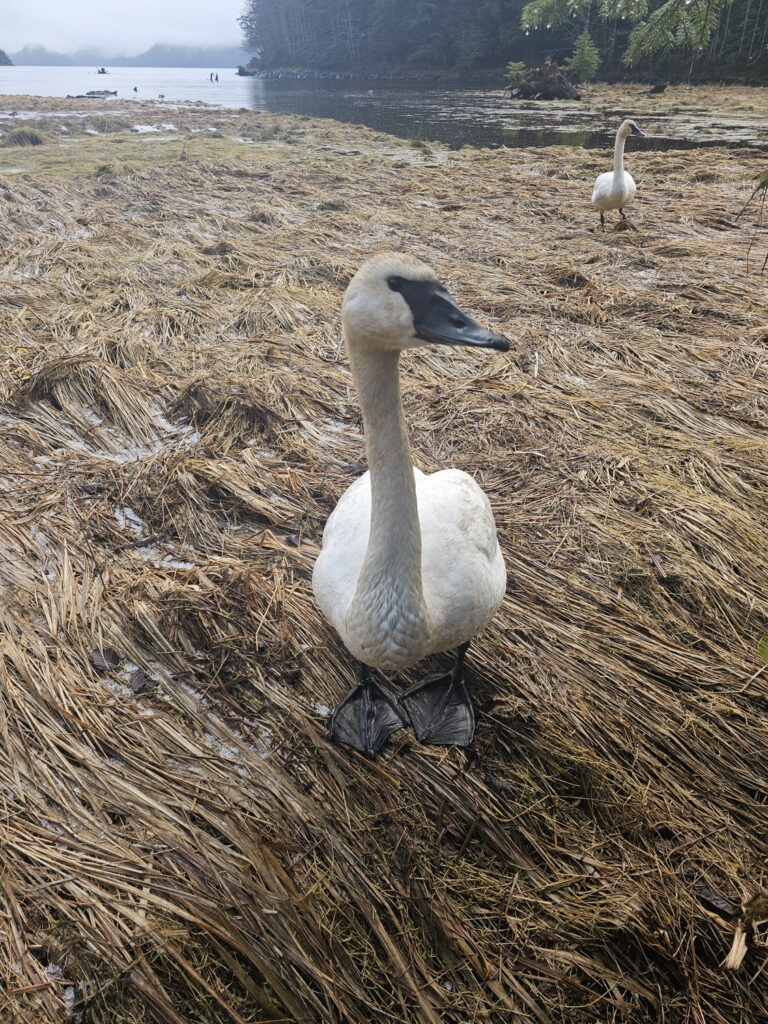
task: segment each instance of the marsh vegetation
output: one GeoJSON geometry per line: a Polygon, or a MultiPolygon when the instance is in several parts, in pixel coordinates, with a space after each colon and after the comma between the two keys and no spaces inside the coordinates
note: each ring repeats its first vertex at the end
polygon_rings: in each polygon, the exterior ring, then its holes
{"type": "Polygon", "coordinates": [[[0,152],[0,502],[0,661],[5,923],[1,935],[7,1021],[142,1021],[505,1022],[754,1022],[768,1017],[759,897],[766,885],[768,770],[767,580],[768,520],[768,297],[752,254],[757,213],[735,220],[764,164],[753,148],[629,153],[637,188],[633,231],[598,232],[588,198],[595,175],[610,166],[610,152],[584,149],[450,150],[328,121],[177,105],[122,108],[16,98],[2,102],[47,142],[0,152]],[[511,584],[499,615],[474,648],[471,683],[479,711],[473,752],[420,747],[404,732],[373,764],[327,742],[327,711],[353,683],[353,668],[311,598],[310,576],[324,520],[365,456],[358,409],[339,335],[340,296],[360,263],[385,248],[409,251],[435,266],[467,310],[514,341],[508,356],[425,350],[405,359],[403,388],[416,465],[431,471],[447,463],[473,472],[492,502],[511,584]],[[741,970],[723,966],[746,904],[741,970]]]}

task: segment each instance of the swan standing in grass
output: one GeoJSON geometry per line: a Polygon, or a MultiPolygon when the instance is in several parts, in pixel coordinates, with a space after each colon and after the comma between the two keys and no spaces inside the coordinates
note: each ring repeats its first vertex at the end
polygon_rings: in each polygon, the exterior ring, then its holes
{"type": "Polygon", "coordinates": [[[474,731],[474,712],[464,684],[462,664],[470,640],[491,620],[503,598],[507,576],[488,499],[471,476],[454,468],[426,475],[413,467],[399,389],[400,352],[427,343],[509,350],[509,341],[477,324],[456,305],[431,268],[408,256],[384,254],[364,263],[349,285],[342,306],[343,332],[363,414],[369,470],[346,490],[328,520],[312,578],[317,603],[362,668],[362,678],[337,707],[331,721],[330,736],[373,757],[392,732],[408,724],[402,710],[373,679],[371,669],[402,670],[435,653],[458,648],[457,663],[449,674],[428,677],[401,698],[417,735],[422,742],[469,745],[474,731]]]}
{"type": "Polygon", "coordinates": [[[624,147],[628,135],[645,136],[633,120],[628,119],[623,121],[617,132],[614,153],[614,170],[599,175],[595,182],[591,202],[594,208],[600,211],[600,224],[605,231],[604,213],[608,210],[618,209],[623,219],[627,219],[623,209],[634,197],[636,190],[634,179],[623,167],[624,147]]]}

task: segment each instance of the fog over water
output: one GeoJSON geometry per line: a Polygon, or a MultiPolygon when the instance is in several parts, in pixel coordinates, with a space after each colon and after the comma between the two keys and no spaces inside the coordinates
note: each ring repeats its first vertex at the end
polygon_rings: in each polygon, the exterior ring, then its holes
{"type": "Polygon", "coordinates": [[[172,43],[176,45],[230,45],[240,40],[241,33],[237,20],[246,5],[244,0],[133,0],[128,4],[95,3],[91,0],[2,0],[2,18],[0,24],[0,46],[9,54],[29,44],[40,45],[65,54],[91,45],[115,54],[134,55],[156,43],[172,43]]]}

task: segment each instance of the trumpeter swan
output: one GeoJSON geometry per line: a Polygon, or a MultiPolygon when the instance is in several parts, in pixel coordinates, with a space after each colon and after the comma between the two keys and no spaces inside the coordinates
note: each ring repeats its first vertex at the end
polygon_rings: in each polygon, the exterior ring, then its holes
{"type": "Polygon", "coordinates": [[[623,167],[624,147],[628,135],[645,136],[633,120],[628,119],[623,121],[617,132],[615,144],[613,170],[599,175],[595,183],[591,201],[593,208],[599,210],[601,227],[605,230],[604,212],[608,210],[618,209],[623,219],[627,219],[623,209],[634,197],[636,190],[634,179],[623,167]]]}
{"type": "Polygon", "coordinates": [[[459,647],[456,665],[450,674],[428,677],[401,698],[419,739],[424,742],[469,744],[474,731],[474,713],[463,680],[462,663],[469,641],[487,624],[497,610],[505,591],[506,573],[488,498],[470,475],[453,468],[426,475],[413,467],[399,389],[400,352],[427,343],[472,346],[507,351],[509,341],[479,325],[460,309],[430,267],[410,257],[384,253],[363,264],[347,288],[342,307],[343,332],[363,414],[369,470],[345,491],[327,522],[312,580],[317,603],[354,657],[362,663],[362,677],[332,714],[330,736],[373,757],[392,732],[408,724],[401,709],[374,680],[370,669],[401,670],[434,653],[459,647]]]}

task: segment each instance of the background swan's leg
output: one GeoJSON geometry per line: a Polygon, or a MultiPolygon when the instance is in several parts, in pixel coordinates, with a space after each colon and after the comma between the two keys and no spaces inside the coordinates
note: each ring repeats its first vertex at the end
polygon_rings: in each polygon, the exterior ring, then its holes
{"type": "Polygon", "coordinates": [[[418,740],[429,744],[469,746],[473,738],[475,726],[474,710],[464,681],[463,664],[469,642],[458,648],[456,664],[450,673],[431,676],[410,689],[401,699],[406,708],[418,740]]]}
{"type": "Polygon", "coordinates": [[[602,230],[605,231],[605,226],[604,211],[600,210],[600,222],[602,230]]]}
{"type": "Polygon", "coordinates": [[[408,722],[393,699],[388,696],[375,681],[370,667],[362,664],[362,678],[345,697],[333,712],[330,725],[330,739],[347,744],[373,758],[393,732],[406,726],[408,722]]]}

